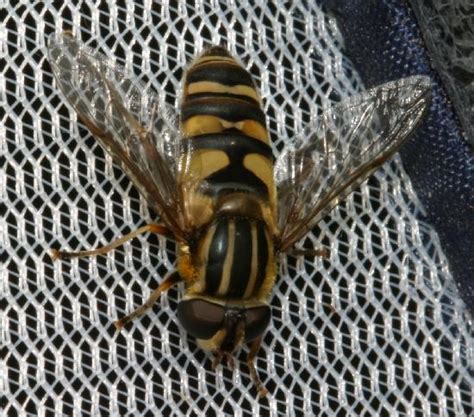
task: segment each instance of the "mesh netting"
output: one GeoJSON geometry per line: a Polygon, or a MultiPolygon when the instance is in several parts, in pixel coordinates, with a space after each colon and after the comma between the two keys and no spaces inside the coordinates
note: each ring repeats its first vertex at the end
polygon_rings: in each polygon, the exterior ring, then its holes
{"type": "MultiPolygon", "coordinates": [[[[400,150],[404,167],[421,202],[426,215],[425,219],[435,228],[449,263],[449,267],[464,300],[472,313],[474,306],[474,287],[472,281],[474,274],[474,242],[472,238],[474,229],[474,217],[471,212],[474,205],[474,155],[463,137],[473,130],[467,124],[463,133],[458,122],[461,113],[455,112],[441,81],[439,72],[432,71],[432,67],[439,69],[441,58],[435,53],[429,55],[425,48],[421,33],[413,12],[407,3],[394,0],[383,0],[367,4],[367,0],[324,0],[331,13],[337,17],[338,28],[343,35],[346,56],[350,57],[366,86],[372,86],[413,74],[429,74],[432,79],[432,103],[424,124],[416,132],[413,140],[407,142],[400,150]]],[[[465,37],[469,37],[469,31],[454,29],[455,19],[450,20],[439,14],[435,22],[441,20],[448,25],[453,24],[453,40],[448,36],[445,41],[457,44],[466,43],[465,37]]],[[[442,9],[448,16],[455,8],[459,13],[459,19],[463,20],[462,13],[469,22],[469,10],[463,7],[460,2],[452,2],[452,7],[442,9]]],[[[440,36],[438,47],[443,50],[443,30],[432,29],[431,37],[440,36]]],[[[412,0],[413,4],[422,4],[429,9],[435,3],[437,8],[442,3],[412,0]]],[[[463,52],[468,61],[470,48],[453,48],[460,58],[463,52]]],[[[468,84],[465,84],[467,97],[469,93],[468,84]]],[[[459,94],[464,95],[464,90],[458,89],[459,94]]],[[[422,28],[424,20],[419,21],[422,28]]],[[[423,32],[426,37],[426,26],[423,32]]],[[[427,17],[432,13],[427,11],[427,17]]]]}
{"type": "Polygon", "coordinates": [[[433,64],[447,86],[449,93],[456,108],[459,119],[464,128],[467,140],[474,146],[474,29],[473,21],[474,5],[471,0],[463,0],[455,2],[448,1],[428,2],[412,0],[413,8],[419,20],[425,41],[433,56],[433,64]]]}
{"type": "Polygon", "coordinates": [[[457,294],[435,231],[419,219],[422,210],[398,158],[381,168],[309,235],[306,243],[331,248],[331,260],[284,258],[272,298],[273,319],[255,366],[271,395],[258,400],[241,351],[236,369],[212,369],[211,360],[179,326],[174,312],[181,295],[179,288],[163,296],[150,313],[117,336],[112,321],[140,305],[175,262],[174,244],[156,236],[143,237],[103,257],[52,263],[47,254],[50,247],[74,250],[102,245],[155,218],[133,186],[71,112],[54,84],[44,45],[49,34],[71,28],[79,39],[125,66],[131,75],[163,94],[170,103],[177,105],[182,75],[188,61],[210,43],[227,44],[232,53],[242,58],[260,86],[276,151],[298,131],[316,119],[321,108],[362,88],[355,71],[341,53],[342,42],[334,20],[306,2],[288,2],[272,8],[266,1],[197,3],[193,6],[146,2],[146,8],[130,2],[98,7],[97,2],[82,2],[80,7],[68,1],[9,4],[0,39],[0,51],[6,58],[0,69],[0,95],[5,112],[0,127],[1,168],[0,175],[1,315],[2,371],[0,385],[5,395],[1,402],[6,414],[107,415],[233,414],[346,415],[466,416],[472,412],[472,322],[457,294]]]}

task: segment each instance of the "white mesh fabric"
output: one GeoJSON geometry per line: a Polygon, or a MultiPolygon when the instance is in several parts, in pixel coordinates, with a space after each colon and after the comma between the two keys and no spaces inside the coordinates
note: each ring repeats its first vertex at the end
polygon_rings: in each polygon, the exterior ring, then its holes
{"type": "Polygon", "coordinates": [[[6,415],[167,415],[176,414],[349,415],[465,416],[472,412],[472,320],[459,297],[434,230],[420,219],[422,211],[398,158],[386,164],[309,236],[305,244],[330,247],[331,260],[282,259],[281,272],[272,296],[273,319],[255,365],[270,395],[258,400],[241,352],[234,372],[225,367],[212,371],[211,360],[178,325],[175,312],[181,291],[173,290],[163,296],[150,313],[116,337],[112,321],[139,306],[164,275],[173,268],[175,246],[156,236],[145,236],[103,257],[52,263],[47,254],[51,247],[74,250],[100,246],[154,218],[134,187],[77,120],[54,85],[46,57],[45,42],[50,33],[70,28],[79,39],[124,64],[133,77],[139,78],[177,105],[179,101],[180,80],[188,62],[209,43],[223,43],[246,63],[260,86],[276,149],[317,118],[319,110],[337,98],[353,94],[362,87],[353,68],[341,53],[342,43],[334,21],[306,1],[285,2],[271,7],[264,1],[197,2],[192,7],[180,2],[145,2],[143,8],[131,1],[99,6],[94,2],[12,2],[5,5],[4,22],[0,29],[0,95],[1,99],[0,150],[0,266],[2,369],[0,377],[1,405],[6,415]]]}

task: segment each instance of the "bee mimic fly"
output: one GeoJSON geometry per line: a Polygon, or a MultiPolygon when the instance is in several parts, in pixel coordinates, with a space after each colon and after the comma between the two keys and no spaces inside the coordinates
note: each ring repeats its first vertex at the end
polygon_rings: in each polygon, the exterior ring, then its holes
{"type": "Polygon", "coordinates": [[[341,102],[324,112],[316,125],[292,140],[275,159],[260,96],[250,74],[224,47],[213,46],[205,50],[189,67],[185,75],[180,115],[159,101],[157,95],[125,76],[125,71],[65,33],[52,39],[49,45],[49,59],[59,87],[82,121],[128,175],[159,218],[159,223],[146,225],[106,246],[95,250],[78,252],[53,252],[54,258],[101,255],[144,232],[158,233],[174,240],[177,245],[177,265],[151,294],[145,304],[115,323],[119,329],[148,310],[163,292],[180,282],[184,282],[185,292],[177,308],[177,316],[184,329],[195,338],[201,347],[214,353],[214,367],[224,358],[232,366],[234,352],[244,344],[250,344],[247,360],[251,376],[260,395],[267,392],[257,374],[254,361],[271,318],[270,297],[277,275],[277,257],[283,253],[328,256],[325,249],[295,249],[295,245],[336,205],[385,161],[392,156],[417,125],[429,103],[429,81],[426,77],[414,76],[382,85],[341,102]]]}

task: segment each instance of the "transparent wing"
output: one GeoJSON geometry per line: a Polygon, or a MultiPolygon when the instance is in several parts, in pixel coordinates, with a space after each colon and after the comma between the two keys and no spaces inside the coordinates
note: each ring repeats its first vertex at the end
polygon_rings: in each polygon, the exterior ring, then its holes
{"type": "Polygon", "coordinates": [[[50,39],[48,49],[51,67],[60,88],[85,125],[112,156],[115,162],[121,166],[140,191],[150,205],[175,235],[177,239],[184,238],[185,227],[177,181],[179,153],[179,140],[177,119],[174,109],[159,102],[158,97],[140,84],[125,77],[123,68],[110,62],[106,57],[93,51],[73,38],[68,32],[50,39]]]}
{"type": "Polygon", "coordinates": [[[278,192],[280,238],[277,246],[281,252],[287,251],[310,230],[340,202],[369,176],[394,153],[419,123],[429,103],[430,97],[430,82],[427,77],[413,76],[379,86],[342,102],[325,111],[312,132],[303,135],[283,150],[276,162],[274,174],[278,192]]]}

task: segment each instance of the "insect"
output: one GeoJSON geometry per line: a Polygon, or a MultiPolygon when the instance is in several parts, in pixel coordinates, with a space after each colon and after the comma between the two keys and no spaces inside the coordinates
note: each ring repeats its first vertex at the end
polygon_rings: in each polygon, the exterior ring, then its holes
{"type": "Polygon", "coordinates": [[[257,373],[254,361],[271,318],[270,296],[277,276],[277,258],[282,254],[329,256],[325,249],[301,249],[295,245],[335,206],[395,152],[418,124],[429,103],[429,80],[425,77],[415,76],[382,85],[337,104],[323,113],[317,124],[290,142],[275,160],[272,150],[261,99],[249,72],[223,47],[213,46],[205,50],[189,67],[185,75],[180,117],[176,116],[174,110],[160,102],[157,95],[125,76],[125,70],[66,34],[53,37],[49,45],[49,59],[58,85],[82,121],[125,171],[160,218],[158,223],[146,225],[106,246],[91,251],[69,252],[53,251],[53,259],[102,255],[142,233],[148,232],[160,234],[175,240],[177,247],[177,268],[166,276],[144,304],[115,323],[118,329],[146,312],[165,291],[180,282],[184,282],[185,292],[177,308],[177,316],[181,324],[203,349],[213,352],[215,367],[224,359],[232,367],[234,352],[245,344],[249,345],[247,361],[251,377],[260,396],[268,393],[257,373]]]}

